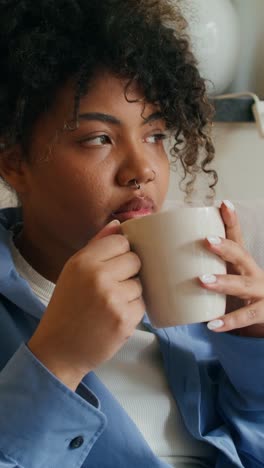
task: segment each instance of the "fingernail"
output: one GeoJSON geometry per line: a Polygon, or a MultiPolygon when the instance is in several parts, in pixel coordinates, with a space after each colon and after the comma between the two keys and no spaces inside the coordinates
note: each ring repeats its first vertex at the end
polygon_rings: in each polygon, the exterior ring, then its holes
{"type": "Polygon", "coordinates": [[[224,321],[222,320],[216,320],[209,322],[207,325],[207,326],[209,330],[213,330],[221,327],[224,325],[224,321]]]}
{"type": "Polygon", "coordinates": [[[216,236],[208,236],[207,239],[209,243],[213,245],[217,245],[221,244],[222,241],[220,237],[216,236]]]}
{"type": "Polygon", "coordinates": [[[235,211],[235,207],[231,201],[227,200],[223,200],[223,204],[228,208],[233,211],[235,211]]]}
{"type": "Polygon", "coordinates": [[[202,282],[206,284],[212,284],[216,282],[217,280],[216,276],[211,274],[205,274],[199,277],[202,282]]]}
{"type": "Polygon", "coordinates": [[[121,224],[119,220],[116,219],[114,220],[113,221],[109,223],[109,227],[110,226],[120,225],[121,224]]]}

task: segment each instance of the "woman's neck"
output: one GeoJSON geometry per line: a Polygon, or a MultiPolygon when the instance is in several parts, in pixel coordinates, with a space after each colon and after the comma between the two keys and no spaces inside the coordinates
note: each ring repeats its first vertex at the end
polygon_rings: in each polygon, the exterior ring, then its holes
{"type": "Polygon", "coordinates": [[[61,246],[56,246],[46,241],[44,242],[39,241],[37,244],[34,238],[29,237],[23,228],[18,235],[14,239],[14,243],[16,247],[25,260],[31,265],[33,269],[46,279],[55,284],[66,262],[73,253],[66,253],[62,251],[61,246]]]}

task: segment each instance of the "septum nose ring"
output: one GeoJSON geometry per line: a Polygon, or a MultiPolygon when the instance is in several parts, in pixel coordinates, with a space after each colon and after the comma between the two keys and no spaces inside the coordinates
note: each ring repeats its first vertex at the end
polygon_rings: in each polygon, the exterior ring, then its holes
{"type": "MultiPolygon", "coordinates": [[[[137,179],[132,179],[129,183],[129,185],[133,187],[134,185],[136,189],[139,190],[141,189],[141,184],[138,183],[137,179]]],[[[150,179],[151,182],[155,180],[156,176],[156,173],[153,169],[152,171],[153,175],[152,179],[150,179]]]]}
{"type": "Polygon", "coordinates": [[[133,179],[132,181],[134,186],[135,184],[136,189],[139,190],[140,190],[141,186],[138,182],[137,179],[133,179]]]}

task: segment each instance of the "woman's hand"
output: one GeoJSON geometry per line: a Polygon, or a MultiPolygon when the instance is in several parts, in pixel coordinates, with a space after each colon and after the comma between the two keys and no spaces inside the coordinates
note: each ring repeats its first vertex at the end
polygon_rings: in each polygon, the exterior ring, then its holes
{"type": "Polygon", "coordinates": [[[218,319],[208,323],[208,328],[217,332],[224,332],[236,330],[238,335],[257,337],[264,337],[264,271],[258,266],[253,258],[244,248],[238,217],[231,202],[225,200],[221,206],[220,210],[226,229],[226,239],[215,237],[210,237],[205,240],[206,247],[213,253],[220,257],[228,263],[227,275],[204,275],[199,278],[202,286],[209,290],[227,294],[228,298],[226,315],[218,319]]]}
{"type": "Polygon", "coordinates": [[[111,222],[101,231],[81,250],[71,257],[64,267],[59,278],[51,300],[37,329],[28,344],[31,351],[47,368],[69,387],[75,390],[84,375],[112,357],[124,344],[132,334],[144,315],[145,307],[142,297],[142,286],[137,276],[141,267],[140,261],[137,255],[130,251],[129,241],[120,232],[120,226],[111,222]]]}

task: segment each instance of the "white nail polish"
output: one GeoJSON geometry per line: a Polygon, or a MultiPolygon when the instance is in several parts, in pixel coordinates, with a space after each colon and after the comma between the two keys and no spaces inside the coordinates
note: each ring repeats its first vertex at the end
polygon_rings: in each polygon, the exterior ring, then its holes
{"type": "Polygon", "coordinates": [[[202,282],[206,284],[212,284],[216,282],[217,280],[216,276],[211,274],[205,274],[199,277],[202,282]]]}
{"type": "Polygon", "coordinates": [[[211,330],[212,330],[222,327],[224,324],[223,320],[216,320],[209,322],[207,325],[208,329],[211,330]]]}
{"type": "Polygon", "coordinates": [[[227,200],[223,200],[223,202],[227,208],[228,208],[233,211],[235,211],[235,207],[231,201],[227,200]]]}
{"type": "Polygon", "coordinates": [[[216,236],[208,236],[207,239],[209,243],[213,245],[217,245],[221,244],[222,241],[220,237],[216,236]]]}
{"type": "Polygon", "coordinates": [[[109,225],[110,226],[120,225],[121,224],[119,220],[116,219],[112,221],[109,225]]]}

